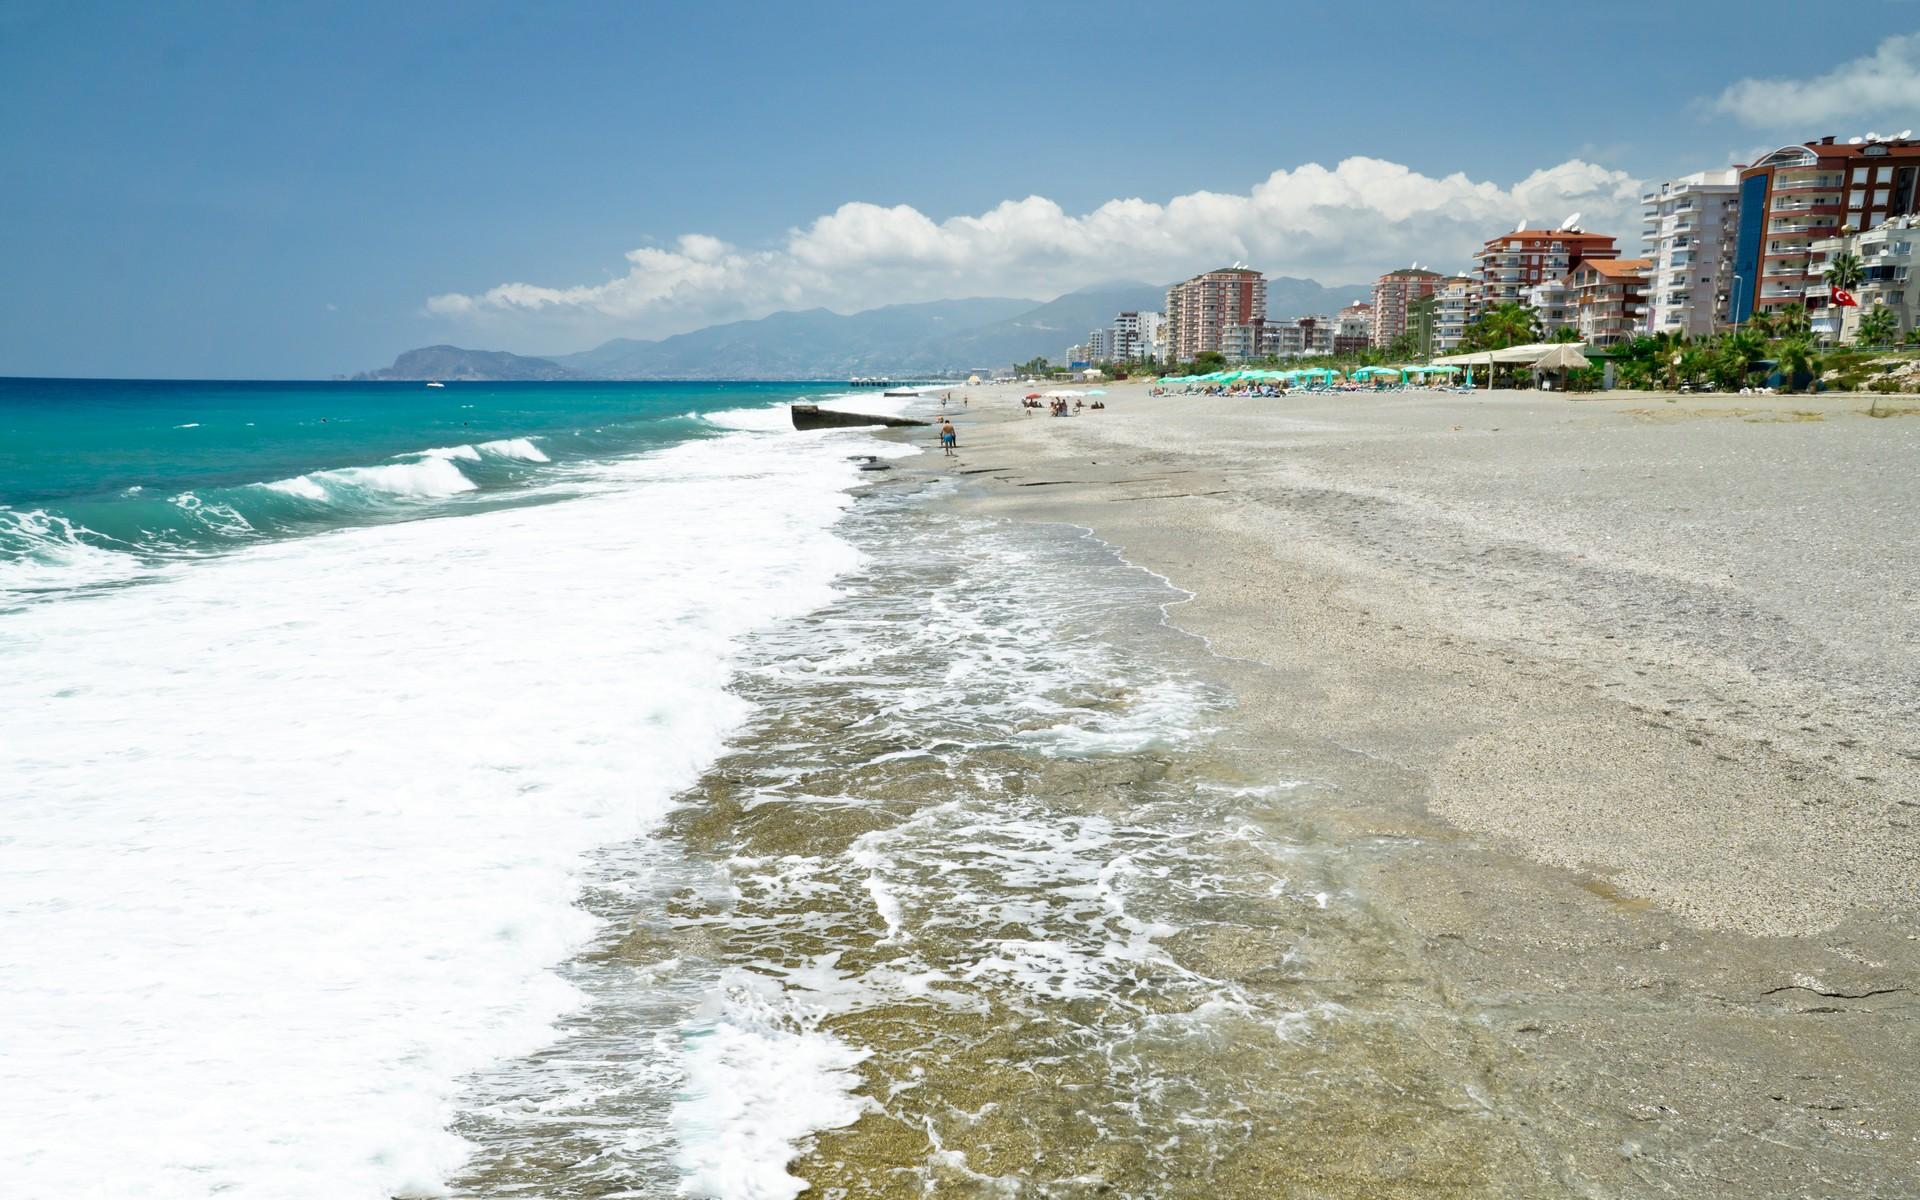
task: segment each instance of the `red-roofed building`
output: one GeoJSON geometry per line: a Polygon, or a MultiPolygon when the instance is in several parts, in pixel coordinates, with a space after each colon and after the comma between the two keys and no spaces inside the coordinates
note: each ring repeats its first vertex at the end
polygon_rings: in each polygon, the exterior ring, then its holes
{"type": "Polygon", "coordinates": [[[1646,330],[1646,315],[1645,288],[1651,261],[1647,259],[1590,258],[1582,262],[1567,278],[1577,327],[1583,341],[1591,345],[1602,346],[1623,343],[1646,330]]]}
{"type": "Polygon", "coordinates": [[[1588,259],[1618,259],[1619,253],[1614,236],[1564,229],[1523,229],[1489,239],[1475,257],[1473,311],[1475,315],[1502,303],[1525,303],[1525,292],[1543,282],[1567,276],[1588,259]]]}

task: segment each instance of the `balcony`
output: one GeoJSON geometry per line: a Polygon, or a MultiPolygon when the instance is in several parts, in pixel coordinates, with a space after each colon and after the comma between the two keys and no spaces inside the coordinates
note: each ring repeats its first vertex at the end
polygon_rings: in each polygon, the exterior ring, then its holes
{"type": "Polygon", "coordinates": [[[1820,191],[1832,191],[1844,188],[1845,180],[1844,175],[1782,171],[1775,174],[1772,190],[1774,194],[1820,191]]]}

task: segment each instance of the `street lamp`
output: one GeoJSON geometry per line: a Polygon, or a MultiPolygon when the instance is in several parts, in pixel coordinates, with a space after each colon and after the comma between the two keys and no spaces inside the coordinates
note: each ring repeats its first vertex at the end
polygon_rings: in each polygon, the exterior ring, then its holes
{"type": "Polygon", "coordinates": [[[1741,323],[1741,311],[1740,306],[1741,288],[1744,282],[1744,278],[1736,272],[1734,277],[1733,304],[1733,323],[1737,334],[1741,323]]]}

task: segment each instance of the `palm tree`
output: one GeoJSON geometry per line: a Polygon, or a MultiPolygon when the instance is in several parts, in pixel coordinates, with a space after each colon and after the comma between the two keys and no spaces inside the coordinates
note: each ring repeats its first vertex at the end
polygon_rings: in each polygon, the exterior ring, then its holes
{"type": "Polygon", "coordinates": [[[1756,308],[1752,316],[1748,318],[1742,327],[1753,332],[1762,339],[1770,339],[1776,333],[1776,318],[1773,313],[1756,308]]]}
{"type": "Polygon", "coordinates": [[[1813,376],[1820,366],[1817,348],[1811,337],[1803,333],[1783,339],[1778,344],[1775,354],[1777,366],[1782,375],[1788,391],[1798,391],[1798,380],[1803,376],[1813,376]]]}
{"type": "Polygon", "coordinates": [[[1884,304],[1877,304],[1860,318],[1856,336],[1859,343],[1871,346],[1885,345],[1893,341],[1898,334],[1899,321],[1893,310],[1884,304]]]}
{"type": "Polygon", "coordinates": [[[1807,334],[1810,329],[1810,322],[1805,307],[1797,303],[1784,306],[1776,315],[1775,332],[1780,337],[1791,337],[1807,334]]]}
{"type": "MultiPolygon", "coordinates": [[[[1832,257],[1823,277],[1831,289],[1850,291],[1858,287],[1863,277],[1863,268],[1859,255],[1849,252],[1843,252],[1832,257]]],[[[1829,307],[1836,313],[1835,342],[1839,342],[1843,317],[1838,306],[1829,301],[1829,307]]]]}
{"type": "Polygon", "coordinates": [[[1478,349],[1503,349],[1533,341],[1538,335],[1538,317],[1531,307],[1515,302],[1507,302],[1496,306],[1481,314],[1473,324],[1470,334],[1478,349]]]}
{"type": "Polygon", "coordinates": [[[1754,365],[1764,357],[1766,344],[1762,335],[1749,328],[1726,334],[1720,341],[1718,354],[1727,382],[1733,386],[1745,386],[1754,365]]]}
{"type": "Polygon", "coordinates": [[[1550,343],[1560,344],[1580,342],[1582,340],[1578,330],[1571,326],[1562,326],[1554,331],[1547,339],[1550,343]]]}

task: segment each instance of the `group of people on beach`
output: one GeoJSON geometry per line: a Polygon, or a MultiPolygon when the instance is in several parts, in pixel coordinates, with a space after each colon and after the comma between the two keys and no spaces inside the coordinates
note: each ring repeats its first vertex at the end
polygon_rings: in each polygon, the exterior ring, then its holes
{"type": "MultiPolygon", "coordinates": [[[[1066,398],[1055,398],[1048,401],[1047,407],[1051,416],[1060,417],[1076,413],[1084,409],[1091,411],[1105,410],[1104,402],[1096,399],[1090,406],[1083,399],[1074,399],[1070,409],[1066,398]]],[[[1020,401],[1028,416],[1041,407],[1040,400],[1033,398],[1028,398],[1020,401]]]]}

